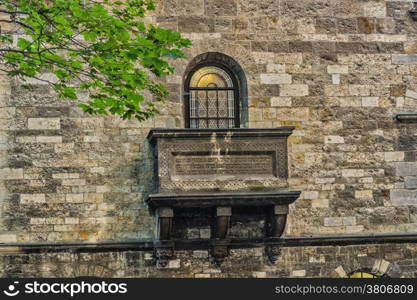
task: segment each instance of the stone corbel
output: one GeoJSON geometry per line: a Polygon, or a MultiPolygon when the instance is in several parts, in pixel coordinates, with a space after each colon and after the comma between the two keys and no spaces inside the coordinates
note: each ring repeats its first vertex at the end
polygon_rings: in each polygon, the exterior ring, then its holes
{"type": "Polygon", "coordinates": [[[215,215],[214,220],[213,233],[214,239],[212,245],[211,253],[214,260],[215,264],[220,265],[228,255],[229,253],[227,237],[229,229],[230,223],[230,218],[232,214],[232,207],[226,206],[216,207],[215,215]]]}
{"type": "MultiPolygon", "coordinates": [[[[268,209],[266,222],[265,223],[265,227],[266,237],[271,238],[277,238],[281,237],[285,229],[288,212],[289,212],[288,205],[275,205],[272,209],[268,209]]],[[[277,260],[281,252],[281,250],[278,246],[274,246],[270,245],[265,247],[266,254],[268,258],[271,263],[275,263],[277,260]]]]}
{"type": "Polygon", "coordinates": [[[172,230],[174,213],[172,208],[168,207],[160,207],[156,209],[157,229],[157,239],[155,243],[155,255],[158,267],[166,267],[169,261],[173,256],[174,251],[173,250],[174,246],[172,239],[172,230]]]}

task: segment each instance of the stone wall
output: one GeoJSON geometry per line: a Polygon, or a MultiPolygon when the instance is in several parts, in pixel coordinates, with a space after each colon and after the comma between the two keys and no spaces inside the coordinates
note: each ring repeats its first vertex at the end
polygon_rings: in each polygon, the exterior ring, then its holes
{"type": "MultiPolygon", "coordinates": [[[[152,188],[152,173],[149,149],[145,137],[151,127],[183,128],[182,84],[188,62],[201,53],[220,52],[232,57],[242,66],[248,81],[249,127],[295,126],[294,134],[289,138],[289,184],[292,189],[302,191],[302,195],[291,208],[285,235],[300,235],[417,232],[417,124],[397,122],[393,117],[396,113],[417,111],[417,23],[406,13],[411,7],[410,1],[316,0],[159,0],[157,12],[147,18],[161,26],[179,31],[192,40],[193,46],[187,50],[187,60],[174,62],[176,73],[164,80],[172,94],[157,118],[145,122],[123,121],[117,118],[85,115],[71,103],[58,100],[48,88],[39,83],[31,92],[2,76],[0,80],[0,242],[91,242],[107,240],[151,240],[154,236],[154,219],[143,200],[152,188]]],[[[246,255],[243,260],[235,259],[230,271],[222,271],[219,276],[251,276],[257,272],[263,276],[293,276],[295,271],[308,276],[333,276],[329,270],[337,267],[338,251],[353,251],[349,254],[339,254],[353,262],[374,249],[378,254],[374,259],[382,259],[391,252],[382,246],[352,248],[317,248],[288,250],[293,260],[285,267],[268,267],[258,261],[255,254],[246,255]],[[306,265],[319,264],[321,250],[327,256],[325,266],[309,270],[306,265]],[[237,270],[253,258],[251,271],[237,270]],[[302,251],[318,253],[311,260],[302,251]]],[[[157,276],[154,269],[130,269],[128,256],[140,256],[144,253],[103,254],[103,262],[114,256],[123,256],[123,264],[114,268],[120,276],[157,276]]],[[[397,254],[410,246],[413,250],[407,258],[394,257],[389,261],[407,265],[404,276],[414,276],[415,246],[397,245],[397,254]]],[[[202,260],[195,258],[188,269],[159,274],[163,276],[188,276],[205,273],[202,260]]],[[[49,256],[30,256],[2,256],[4,263],[22,260],[22,264],[42,268],[37,259],[49,259],[49,256]]],[[[241,237],[256,237],[258,228],[240,228],[240,222],[235,219],[232,234],[241,237]]],[[[209,237],[209,228],[196,226],[183,235],[189,238],[209,237]]],[[[56,269],[61,258],[69,263],[84,259],[82,255],[56,254],[56,269]]],[[[94,254],[91,259],[98,260],[101,254],[94,254]]]]}
{"type": "Polygon", "coordinates": [[[3,253],[0,257],[0,277],[83,277],[87,276],[100,277],[179,277],[198,278],[253,277],[257,278],[272,277],[323,277],[346,278],[352,273],[358,271],[369,272],[378,276],[393,277],[415,277],[417,269],[415,262],[417,255],[417,244],[403,244],[401,245],[361,245],[340,247],[336,246],[283,248],[279,260],[273,265],[269,264],[265,259],[262,248],[242,249],[232,250],[230,256],[219,267],[210,262],[208,250],[176,251],[176,258],[170,260],[166,268],[156,268],[150,252],[138,251],[105,252],[97,253],[74,253],[70,252],[54,253],[35,253],[29,254],[3,253]]]}

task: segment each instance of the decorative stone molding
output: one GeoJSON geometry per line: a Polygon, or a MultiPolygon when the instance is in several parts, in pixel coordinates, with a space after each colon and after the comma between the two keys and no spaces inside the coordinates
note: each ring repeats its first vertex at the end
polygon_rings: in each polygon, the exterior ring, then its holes
{"type": "Polygon", "coordinates": [[[231,129],[153,129],[147,137],[154,149],[155,167],[157,182],[156,191],[160,193],[180,193],[229,192],[274,191],[288,187],[287,180],[288,172],[287,137],[292,133],[293,127],[283,127],[267,129],[245,129],[241,128],[231,129]]]}

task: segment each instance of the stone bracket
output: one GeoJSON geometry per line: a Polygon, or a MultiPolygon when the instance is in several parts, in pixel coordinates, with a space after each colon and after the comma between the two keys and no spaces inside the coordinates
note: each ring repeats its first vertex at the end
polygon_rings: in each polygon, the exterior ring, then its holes
{"type": "MultiPolygon", "coordinates": [[[[167,195],[161,194],[149,195],[147,202],[151,208],[154,208],[157,220],[157,237],[155,245],[155,255],[159,266],[166,265],[167,261],[173,256],[174,243],[172,238],[174,231],[173,225],[174,215],[174,209],[191,208],[211,207],[213,212],[211,220],[212,237],[210,241],[210,252],[215,263],[220,265],[229,254],[230,241],[228,236],[232,215],[233,207],[264,207],[265,215],[265,239],[279,239],[284,232],[286,224],[289,204],[293,203],[299,196],[301,192],[285,191],[271,193],[238,193],[216,194],[189,194],[183,195],[173,194],[167,195]]],[[[275,262],[280,252],[279,247],[266,245],[266,254],[271,262],[275,262]]]]}

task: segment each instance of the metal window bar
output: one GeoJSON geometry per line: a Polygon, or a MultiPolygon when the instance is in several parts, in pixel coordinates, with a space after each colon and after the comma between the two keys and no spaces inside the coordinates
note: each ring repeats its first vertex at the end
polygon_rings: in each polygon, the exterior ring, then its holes
{"type": "Polygon", "coordinates": [[[235,105],[235,88],[214,88],[210,87],[204,88],[194,88],[189,88],[190,101],[189,104],[189,118],[191,128],[214,128],[212,127],[221,128],[232,128],[236,126],[235,105]],[[225,95],[226,99],[224,99],[226,103],[226,117],[220,116],[219,111],[220,106],[219,95],[219,91],[226,91],[225,95]],[[216,92],[214,102],[216,111],[214,116],[209,115],[212,108],[210,105],[209,96],[210,91],[216,92]],[[203,100],[205,104],[205,115],[201,115],[199,107],[203,100]],[[203,92],[206,99],[201,99],[199,92],[203,92]]]}

